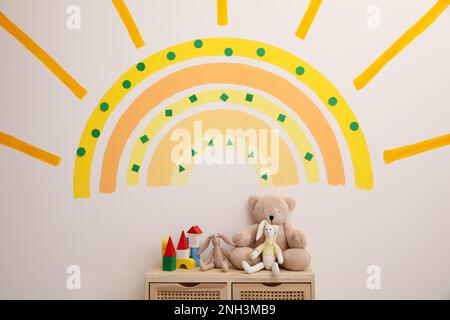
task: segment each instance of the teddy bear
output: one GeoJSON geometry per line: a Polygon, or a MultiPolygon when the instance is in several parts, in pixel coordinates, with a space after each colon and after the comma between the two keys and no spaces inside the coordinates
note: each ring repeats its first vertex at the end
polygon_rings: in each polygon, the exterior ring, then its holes
{"type": "Polygon", "coordinates": [[[285,269],[295,271],[301,271],[306,269],[310,263],[310,254],[305,250],[306,244],[306,240],[304,234],[300,231],[292,227],[287,221],[295,207],[295,199],[288,197],[283,197],[275,195],[267,195],[262,197],[252,196],[248,199],[248,204],[252,213],[256,223],[242,230],[238,233],[234,235],[232,239],[236,246],[230,253],[230,261],[236,269],[242,269],[243,261],[247,261],[251,266],[261,261],[259,256],[257,259],[251,259],[251,254],[257,246],[261,244],[263,239],[256,240],[256,236],[259,223],[265,220],[269,221],[271,224],[279,226],[276,238],[276,242],[281,249],[284,260],[281,266],[285,269]]]}

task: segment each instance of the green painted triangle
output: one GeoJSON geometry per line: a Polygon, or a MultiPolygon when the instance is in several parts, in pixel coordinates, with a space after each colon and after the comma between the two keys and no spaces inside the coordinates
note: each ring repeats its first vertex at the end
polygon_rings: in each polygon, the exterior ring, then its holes
{"type": "Polygon", "coordinates": [[[186,170],[182,165],[179,165],[179,173],[180,173],[186,170]]]}
{"type": "Polygon", "coordinates": [[[268,175],[267,174],[263,174],[261,177],[262,179],[267,181],[268,179],[268,175]]]}
{"type": "Polygon", "coordinates": [[[250,158],[254,158],[255,157],[254,152],[255,151],[251,151],[249,155],[247,156],[250,158]]]}
{"type": "Polygon", "coordinates": [[[233,144],[232,140],[230,138],[227,143],[228,146],[232,146],[233,144]]]}
{"type": "Polygon", "coordinates": [[[191,149],[191,156],[194,157],[197,153],[194,149],[191,149]]]}
{"type": "Polygon", "coordinates": [[[212,138],[208,143],[208,146],[214,146],[214,143],[212,138]]]}

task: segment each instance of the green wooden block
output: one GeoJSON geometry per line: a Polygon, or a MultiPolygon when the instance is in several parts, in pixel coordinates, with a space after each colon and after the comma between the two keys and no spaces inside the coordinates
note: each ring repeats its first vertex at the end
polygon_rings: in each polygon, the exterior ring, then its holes
{"type": "Polygon", "coordinates": [[[162,267],[163,271],[172,271],[176,270],[176,257],[174,256],[164,256],[163,259],[163,265],[162,267]]]}

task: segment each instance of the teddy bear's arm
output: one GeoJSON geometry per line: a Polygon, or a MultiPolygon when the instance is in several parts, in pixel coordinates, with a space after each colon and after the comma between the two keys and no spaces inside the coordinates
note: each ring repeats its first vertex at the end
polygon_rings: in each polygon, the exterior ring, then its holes
{"type": "Polygon", "coordinates": [[[295,229],[289,224],[285,224],[286,239],[288,244],[289,248],[297,248],[304,249],[306,246],[306,239],[303,233],[299,230],[295,229]]]}
{"type": "Polygon", "coordinates": [[[246,228],[240,232],[234,235],[232,239],[235,244],[236,244],[236,247],[245,247],[252,246],[256,240],[256,236],[258,225],[257,223],[246,228]]]}

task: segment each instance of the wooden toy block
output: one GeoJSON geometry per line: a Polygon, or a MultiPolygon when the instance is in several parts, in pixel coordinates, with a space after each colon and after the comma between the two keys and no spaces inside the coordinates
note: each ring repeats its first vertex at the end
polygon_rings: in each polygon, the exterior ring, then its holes
{"type": "Polygon", "coordinates": [[[167,246],[167,245],[169,238],[166,238],[162,240],[162,255],[163,257],[167,246]]]}
{"type": "Polygon", "coordinates": [[[195,269],[195,260],[191,258],[183,259],[178,259],[177,257],[176,262],[176,268],[179,269],[184,266],[187,270],[195,269]]]}
{"type": "Polygon", "coordinates": [[[177,259],[189,259],[190,255],[189,245],[188,244],[184,231],[182,231],[177,247],[177,251],[176,253],[177,259]]]}
{"type": "Polygon", "coordinates": [[[169,237],[166,244],[163,256],[163,263],[162,267],[163,271],[172,271],[176,269],[176,253],[171,237],[169,237]]]}
{"type": "Polygon", "coordinates": [[[196,248],[191,248],[190,251],[190,257],[195,260],[195,266],[198,267],[199,267],[200,255],[199,257],[198,251],[199,253],[199,249],[198,247],[196,248]]]}
{"type": "Polygon", "coordinates": [[[196,225],[194,226],[193,226],[186,232],[188,233],[189,245],[190,248],[200,247],[201,238],[201,234],[204,232],[200,229],[200,227],[196,225]]]}
{"type": "Polygon", "coordinates": [[[172,241],[171,237],[169,237],[168,240],[163,256],[169,256],[174,257],[176,256],[176,252],[172,241]]]}
{"type": "Polygon", "coordinates": [[[165,271],[172,271],[176,270],[176,262],[177,260],[175,256],[167,256],[163,257],[163,263],[162,270],[165,271]]]}

